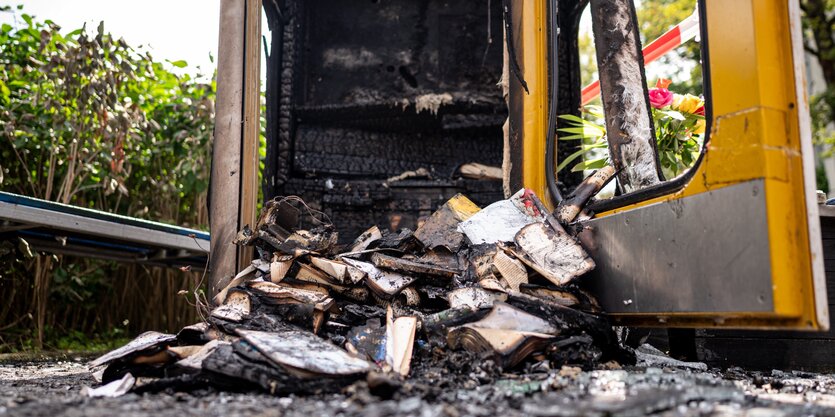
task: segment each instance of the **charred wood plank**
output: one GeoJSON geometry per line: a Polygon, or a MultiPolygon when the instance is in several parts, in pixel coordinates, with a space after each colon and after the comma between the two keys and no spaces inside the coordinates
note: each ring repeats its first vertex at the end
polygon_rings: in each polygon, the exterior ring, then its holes
{"type": "MultiPolygon", "coordinates": [[[[267,331],[280,331],[294,328],[292,324],[296,324],[300,327],[305,328],[311,328],[312,312],[306,316],[307,321],[296,323],[291,323],[283,314],[280,307],[268,304],[269,299],[255,295],[250,299],[252,310],[249,315],[239,322],[234,322],[210,315],[207,320],[212,327],[207,332],[207,336],[214,339],[227,340],[233,340],[237,338],[236,329],[243,329],[267,331]]],[[[309,307],[310,311],[315,311],[315,307],[302,304],[292,304],[295,306],[300,306],[309,307]]]]}
{"type": "Polygon", "coordinates": [[[383,179],[423,168],[435,173],[441,178],[448,178],[463,161],[495,166],[501,163],[500,131],[496,129],[496,135],[463,132],[457,133],[450,132],[434,133],[409,132],[401,133],[328,127],[314,125],[300,125],[298,130],[294,152],[294,168],[299,174],[340,175],[369,178],[377,177],[383,179]]]}
{"type": "Polygon", "coordinates": [[[607,166],[598,170],[588,177],[569,195],[558,205],[555,215],[558,221],[564,225],[571,223],[578,215],[585,206],[588,201],[595,195],[614,177],[615,171],[612,166],[607,166]]]}
{"type": "Polygon", "coordinates": [[[374,265],[380,268],[406,273],[413,273],[437,276],[447,278],[452,278],[459,272],[457,271],[426,263],[412,261],[405,259],[397,258],[379,253],[375,253],[371,256],[371,260],[374,265]]]}

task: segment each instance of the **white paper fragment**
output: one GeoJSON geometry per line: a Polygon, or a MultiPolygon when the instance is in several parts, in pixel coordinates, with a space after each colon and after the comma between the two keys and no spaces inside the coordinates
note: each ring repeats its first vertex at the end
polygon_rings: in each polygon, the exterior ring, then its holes
{"type": "Polygon", "coordinates": [[[259,259],[256,259],[252,261],[251,266],[253,267],[258,271],[259,271],[264,274],[270,273],[270,262],[259,259]]]}
{"type": "Polygon", "coordinates": [[[396,372],[405,377],[409,373],[413,350],[414,341],[417,324],[417,318],[413,316],[405,316],[394,319],[391,306],[387,307],[386,326],[386,363],[396,372]]]}
{"type": "Polygon", "coordinates": [[[491,293],[482,288],[474,287],[466,287],[450,291],[447,296],[449,302],[450,308],[454,309],[461,308],[466,308],[474,310],[485,308],[489,308],[493,306],[494,298],[491,293]]]}
{"type": "Polygon", "coordinates": [[[545,214],[539,209],[536,198],[530,191],[523,189],[514,194],[510,199],[498,201],[484,208],[468,219],[459,224],[458,231],[464,233],[472,244],[507,242],[512,242],[516,234],[525,226],[532,223],[545,221],[545,214]]]}
{"type": "Polygon", "coordinates": [[[528,284],[528,275],[524,264],[520,261],[509,255],[503,250],[498,250],[494,256],[492,262],[492,268],[507,284],[513,291],[520,291],[520,284],[528,284]]]}
{"type": "Polygon", "coordinates": [[[481,320],[470,324],[480,328],[502,330],[511,330],[551,335],[555,335],[559,334],[559,330],[545,320],[521,310],[503,302],[496,302],[491,312],[481,320]]]}
{"type": "Polygon", "coordinates": [[[94,379],[97,383],[101,383],[103,379],[103,374],[107,367],[108,366],[101,366],[91,369],[91,373],[94,379]]]}
{"type": "Polygon", "coordinates": [[[243,292],[234,292],[229,294],[224,304],[214,309],[211,313],[212,316],[218,318],[233,322],[240,322],[246,317],[248,317],[251,309],[251,303],[248,294],[243,292]]]}
{"type": "Polygon", "coordinates": [[[116,380],[96,388],[84,387],[83,394],[89,397],[99,397],[112,398],[121,396],[129,392],[136,382],[136,380],[130,373],[126,373],[120,380],[116,380]]]}
{"type": "Polygon", "coordinates": [[[653,367],[677,367],[704,371],[708,370],[707,364],[700,362],[693,362],[681,361],[670,357],[663,352],[648,344],[643,344],[635,350],[638,366],[653,367]]]}
{"type": "Polygon", "coordinates": [[[595,263],[574,237],[566,233],[560,226],[558,231],[543,223],[536,223],[524,227],[516,236],[515,242],[518,249],[513,253],[516,257],[550,281],[557,285],[563,285],[575,278],[595,268],[595,263]]]}
{"type": "Polygon", "coordinates": [[[343,261],[352,266],[365,273],[370,287],[376,292],[381,292],[388,296],[392,296],[396,294],[416,280],[416,278],[400,274],[395,272],[379,269],[372,264],[343,257],[343,261]]]}

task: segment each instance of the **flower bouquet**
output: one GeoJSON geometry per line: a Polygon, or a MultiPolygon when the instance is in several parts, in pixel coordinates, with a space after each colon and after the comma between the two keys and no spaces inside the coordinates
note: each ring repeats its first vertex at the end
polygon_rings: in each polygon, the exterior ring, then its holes
{"type": "MultiPolygon", "coordinates": [[[[677,176],[693,166],[701,150],[705,126],[705,110],[703,98],[689,94],[678,94],[668,90],[671,80],[659,79],[655,88],[649,89],[649,98],[657,145],[658,156],[664,176],[669,179],[677,176]]],[[[601,168],[608,163],[608,147],[606,139],[605,120],[600,107],[591,105],[582,108],[583,116],[565,115],[558,116],[567,121],[570,127],[557,129],[565,135],[560,135],[559,140],[581,140],[580,149],[566,158],[558,165],[557,170],[562,170],[580,157],[584,157],[582,161],[572,166],[572,171],[601,168]]]]}

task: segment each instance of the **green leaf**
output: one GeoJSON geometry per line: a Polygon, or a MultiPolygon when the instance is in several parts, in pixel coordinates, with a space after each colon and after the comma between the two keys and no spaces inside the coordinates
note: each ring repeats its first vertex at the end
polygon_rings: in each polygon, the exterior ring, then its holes
{"type": "Polygon", "coordinates": [[[577,123],[582,124],[586,122],[585,120],[577,116],[569,114],[564,114],[566,115],[559,115],[558,118],[571,121],[577,123]]]}
{"type": "Polygon", "coordinates": [[[558,139],[561,140],[574,140],[583,139],[587,138],[583,135],[569,135],[565,136],[558,136],[558,139]]]}
{"type": "Polygon", "coordinates": [[[557,131],[568,133],[580,134],[587,138],[594,138],[603,136],[606,132],[595,126],[585,125],[581,127],[561,128],[557,131]]]}
{"type": "Polygon", "coordinates": [[[569,128],[562,128],[556,129],[561,132],[571,133],[582,134],[586,131],[584,127],[571,127],[569,128]]]}
{"type": "Polygon", "coordinates": [[[178,60],[176,61],[169,61],[172,65],[178,68],[184,68],[188,65],[186,60],[178,60]]]}
{"type": "Polygon", "coordinates": [[[596,143],[582,145],[582,148],[587,150],[596,149],[608,148],[608,143],[604,141],[599,141],[601,142],[594,142],[596,143]]]}
{"type": "Polygon", "coordinates": [[[692,153],[688,151],[683,153],[682,154],[682,161],[686,166],[690,166],[693,162],[692,153]]]}
{"type": "Polygon", "coordinates": [[[573,161],[582,156],[590,152],[593,149],[580,149],[567,157],[557,165],[556,171],[559,172],[567,166],[573,161]]]}
{"type": "Polygon", "coordinates": [[[6,23],[3,23],[1,27],[0,25],[0,32],[4,33],[2,34],[10,33],[13,29],[14,28],[10,25],[6,23]]]}
{"type": "Polygon", "coordinates": [[[1,78],[0,80],[0,103],[4,105],[8,105],[10,101],[10,90],[3,80],[1,78]]]}
{"type": "Polygon", "coordinates": [[[571,172],[576,172],[586,170],[596,169],[600,169],[604,167],[608,164],[608,157],[604,157],[598,159],[590,160],[582,162],[576,165],[572,168],[571,172]]]}

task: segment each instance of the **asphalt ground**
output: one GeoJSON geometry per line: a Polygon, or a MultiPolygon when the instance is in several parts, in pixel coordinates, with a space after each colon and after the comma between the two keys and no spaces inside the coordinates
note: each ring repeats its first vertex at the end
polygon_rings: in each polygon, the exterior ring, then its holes
{"type": "Polygon", "coordinates": [[[736,368],[699,370],[664,365],[620,368],[616,365],[606,364],[595,370],[583,371],[577,368],[549,369],[545,366],[527,367],[523,373],[495,373],[487,377],[476,368],[461,369],[457,384],[445,384],[420,378],[407,380],[389,399],[371,394],[366,381],[359,381],[334,394],[279,397],[257,392],[232,393],[206,389],[189,392],[164,392],[140,395],[129,394],[116,398],[88,398],[83,387],[97,385],[85,364],[89,357],[66,356],[59,359],[13,360],[0,363],[0,416],[152,416],[156,417],[211,416],[396,416],[602,416],[629,417],[643,415],[670,416],[788,416],[835,415],[835,375],[780,371],[756,372],[736,368]]]}

